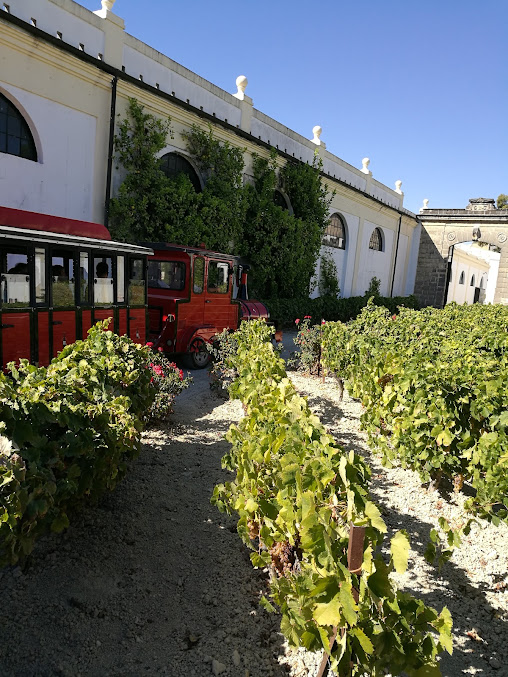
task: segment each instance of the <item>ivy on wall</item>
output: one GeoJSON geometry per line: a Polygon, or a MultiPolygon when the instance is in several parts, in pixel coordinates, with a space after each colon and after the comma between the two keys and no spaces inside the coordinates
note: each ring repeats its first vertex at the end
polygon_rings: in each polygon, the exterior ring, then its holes
{"type": "Polygon", "coordinates": [[[112,235],[117,239],[136,242],[151,241],[167,241],[191,246],[205,242],[208,248],[242,255],[252,263],[251,291],[262,298],[307,297],[311,278],[314,272],[323,234],[328,222],[328,209],[332,198],[320,181],[321,160],[315,158],[312,164],[288,163],[278,172],[277,155],[274,150],[268,159],[253,155],[253,183],[244,185],[244,150],[215,138],[211,128],[207,131],[194,125],[184,136],[189,155],[200,172],[205,187],[199,193],[184,173],[170,179],[161,170],[159,154],[167,146],[167,136],[173,137],[170,119],[163,121],[150,114],[134,99],[129,99],[128,116],[121,122],[115,140],[116,157],[125,172],[125,178],[110,206],[112,235]],[[293,212],[274,203],[274,192],[281,189],[289,199],[293,212]]]}

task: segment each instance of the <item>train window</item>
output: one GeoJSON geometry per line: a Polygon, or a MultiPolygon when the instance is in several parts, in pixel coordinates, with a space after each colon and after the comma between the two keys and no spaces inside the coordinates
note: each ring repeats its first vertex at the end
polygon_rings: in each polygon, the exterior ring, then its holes
{"type": "Polygon", "coordinates": [[[97,306],[112,305],[114,300],[113,274],[112,257],[94,257],[94,304],[97,306]]]}
{"type": "Polygon", "coordinates": [[[152,260],[148,262],[148,286],[151,288],[159,288],[177,290],[183,290],[185,285],[185,263],[180,261],[156,261],[152,260]]]}
{"type": "Polygon", "coordinates": [[[5,249],[2,255],[1,260],[0,293],[3,306],[18,307],[28,307],[30,304],[30,279],[28,263],[28,252],[26,247],[14,247],[5,249]]]}
{"type": "Polygon", "coordinates": [[[195,294],[199,294],[203,292],[204,286],[204,259],[198,256],[194,261],[193,291],[195,294]]]}
{"type": "Polygon", "coordinates": [[[60,307],[73,306],[75,302],[74,255],[72,251],[68,250],[59,250],[53,252],[51,258],[51,273],[52,303],[53,307],[60,307]]]}
{"type": "Polygon", "coordinates": [[[45,249],[41,248],[35,248],[35,303],[38,305],[42,305],[46,303],[46,286],[45,263],[45,249]]]}
{"type": "Polygon", "coordinates": [[[208,269],[208,282],[207,291],[214,293],[219,293],[224,294],[228,292],[229,284],[229,267],[228,263],[222,262],[210,261],[208,269]]]}
{"type": "Polygon", "coordinates": [[[89,305],[90,301],[89,296],[90,296],[89,275],[89,257],[88,253],[84,252],[80,252],[79,281],[79,299],[80,303],[89,305]]]}
{"type": "Polygon", "coordinates": [[[125,262],[123,256],[118,256],[117,259],[117,303],[125,303],[125,262]]]}
{"type": "Polygon", "coordinates": [[[144,268],[142,259],[131,259],[129,267],[129,305],[145,305],[145,284],[143,268],[144,268]]]}

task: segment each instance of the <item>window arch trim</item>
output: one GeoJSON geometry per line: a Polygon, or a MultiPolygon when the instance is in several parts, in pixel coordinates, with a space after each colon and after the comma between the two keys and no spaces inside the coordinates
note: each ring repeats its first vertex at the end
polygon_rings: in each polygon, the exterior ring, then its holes
{"type": "Polygon", "coordinates": [[[161,169],[168,178],[174,178],[181,173],[186,174],[197,192],[201,192],[203,190],[204,184],[201,176],[194,164],[188,156],[175,149],[167,149],[159,158],[161,165],[161,169]],[[164,169],[164,161],[170,159],[170,161],[166,164],[172,164],[176,166],[168,169],[169,173],[164,169]],[[180,165],[180,169],[178,171],[178,165],[180,165]]]}
{"type": "Polygon", "coordinates": [[[7,92],[3,89],[0,89],[0,153],[9,155],[34,162],[40,162],[40,143],[37,143],[38,139],[33,123],[24,108],[7,92]]]}
{"type": "Polygon", "coordinates": [[[338,249],[345,250],[347,245],[347,239],[348,237],[346,220],[340,213],[335,212],[330,215],[328,224],[323,235],[322,244],[328,246],[338,249]]]}
{"type": "Polygon", "coordinates": [[[384,239],[382,230],[378,227],[375,227],[370,237],[369,244],[369,249],[376,251],[384,251],[384,239]]]}

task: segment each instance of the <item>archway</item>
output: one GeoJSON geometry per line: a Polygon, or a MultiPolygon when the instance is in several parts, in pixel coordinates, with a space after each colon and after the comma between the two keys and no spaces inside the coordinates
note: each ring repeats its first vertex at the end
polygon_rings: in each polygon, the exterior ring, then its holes
{"type": "Polygon", "coordinates": [[[422,228],[415,286],[415,293],[421,304],[442,308],[447,302],[450,248],[462,243],[477,242],[498,249],[500,255],[496,286],[493,298],[494,303],[508,304],[508,210],[496,209],[492,199],[478,198],[472,200],[466,209],[422,209],[419,216],[422,228]]]}

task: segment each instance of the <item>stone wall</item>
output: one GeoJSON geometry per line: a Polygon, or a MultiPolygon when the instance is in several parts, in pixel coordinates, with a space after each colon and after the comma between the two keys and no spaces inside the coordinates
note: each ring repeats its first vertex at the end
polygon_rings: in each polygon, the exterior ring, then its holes
{"type": "Polygon", "coordinates": [[[454,245],[473,240],[473,231],[477,228],[480,232],[478,240],[499,247],[501,254],[497,285],[494,299],[495,303],[508,304],[508,210],[492,210],[483,212],[463,210],[443,210],[424,210],[420,217],[422,227],[415,285],[415,294],[423,306],[443,307],[445,303],[448,259],[454,245]]]}

